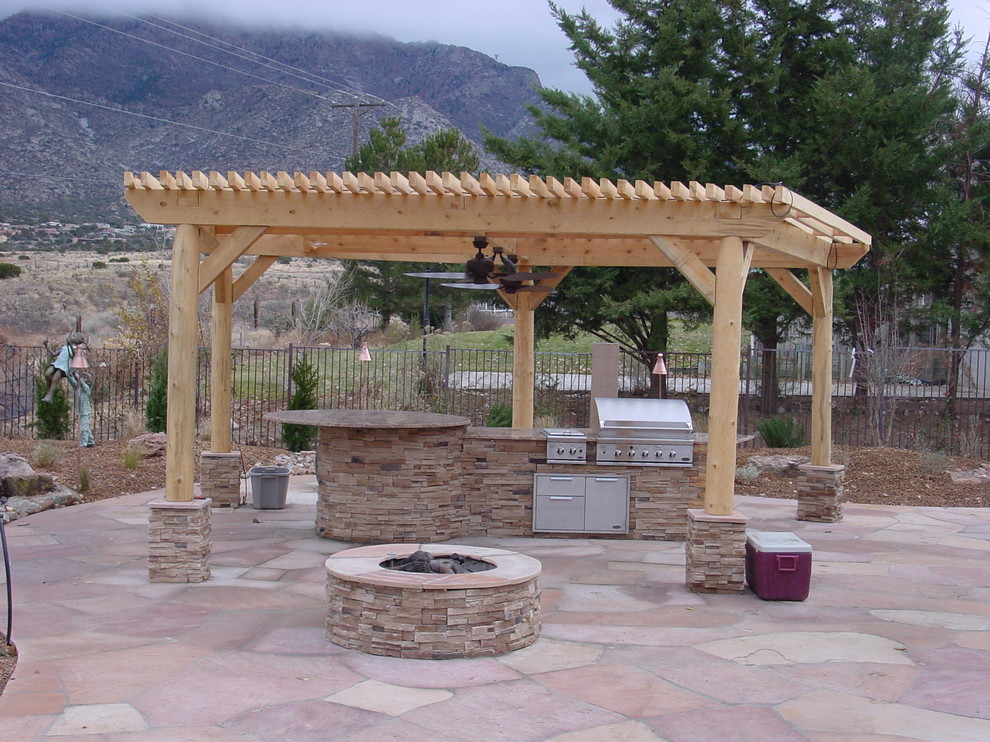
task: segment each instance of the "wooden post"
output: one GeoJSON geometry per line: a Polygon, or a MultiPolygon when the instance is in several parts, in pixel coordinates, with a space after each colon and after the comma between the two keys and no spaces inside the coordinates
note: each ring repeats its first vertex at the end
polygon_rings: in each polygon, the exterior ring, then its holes
{"type": "Polygon", "coordinates": [[[166,469],[166,500],[176,502],[193,501],[196,425],[195,417],[196,405],[197,326],[198,280],[200,246],[198,227],[182,224],[177,227],[173,244],[169,330],[167,422],[166,469]]]}
{"type": "Polygon", "coordinates": [[[812,363],[811,449],[811,465],[826,466],[831,464],[832,445],[831,434],[832,387],[833,315],[833,275],[830,269],[817,267],[810,270],[809,275],[813,298],[812,363]]]}
{"type": "Polygon", "coordinates": [[[232,268],[227,268],[218,277],[213,285],[213,297],[211,339],[211,378],[210,449],[216,453],[229,453],[231,449],[231,420],[232,404],[231,381],[232,373],[231,348],[233,303],[232,296],[232,268]]]}
{"type": "Polygon", "coordinates": [[[711,515],[732,515],[734,502],[734,482],[736,463],[738,404],[740,377],[742,297],[752,255],[752,246],[744,243],[737,237],[726,237],[721,240],[716,266],[716,274],[709,425],[708,461],[704,505],[705,513],[711,515]]]}
{"type": "Polygon", "coordinates": [[[529,298],[532,294],[521,293],[515,295],[513,372],[512,381],[512,412],[513,428],[533,428],[535,355],[535,313],[529,298]]]}

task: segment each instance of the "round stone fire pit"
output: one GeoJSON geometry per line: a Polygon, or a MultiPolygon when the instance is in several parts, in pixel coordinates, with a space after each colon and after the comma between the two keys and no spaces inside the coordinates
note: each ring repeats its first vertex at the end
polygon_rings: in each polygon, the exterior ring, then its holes
{"type": "Polygon", "coordinates": [[[327,636],[334,644],[372,654],[414,659],[439,659],[492,656],[529,646],[538,636],[540,626],[538,577],[542,568],[538,560],[508,550],[451,544],[386,544],[349,549],[327,558],[327,636]],[[381,564],[406,557],[421,549],[441,558],[456,554],[494,564],[494,569],[464,574],[433,574],[396,571],[381,564]]]}

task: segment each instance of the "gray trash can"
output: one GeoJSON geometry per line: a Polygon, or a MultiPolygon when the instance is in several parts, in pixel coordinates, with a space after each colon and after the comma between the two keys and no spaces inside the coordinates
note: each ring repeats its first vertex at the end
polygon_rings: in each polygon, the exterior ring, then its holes
{"type": "Polygon", "coordinates": [[[288,467],[278,466],[254,466],[249,471],[252,488],[252,504],[255,509],[281,509],[285,507],[287,495],[290,471],[288,467]]]}

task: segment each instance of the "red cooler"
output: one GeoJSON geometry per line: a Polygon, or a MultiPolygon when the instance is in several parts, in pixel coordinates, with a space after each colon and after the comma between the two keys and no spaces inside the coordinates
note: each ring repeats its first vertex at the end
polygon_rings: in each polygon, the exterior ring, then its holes
{"type": "Polygon", "coordinates": [[[809,596],[812,559],[812,550],[809,544],[796,537],[793,533],[749,531],[747,535],[746,552],[746,580],[752,590],[763,600],[781,600],[802,601],[809,596]]]}

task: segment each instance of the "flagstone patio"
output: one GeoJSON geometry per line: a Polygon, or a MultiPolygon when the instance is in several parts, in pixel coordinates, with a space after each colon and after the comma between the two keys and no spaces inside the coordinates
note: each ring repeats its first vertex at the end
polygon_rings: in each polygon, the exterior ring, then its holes
{"type": "Polygon", "coordinates": [[[654,541],[519,538],[467,539],[470,544],[515,550],[541,561],[543,633],[530,647],[495,658],[429,661],[379,657],[339,648],[325,639],[325,558],[351,545],[314,536],[315,477],[291,477],[289,506],[283,510],[213,509],[213,579],[201,584],[149,584],[147,565],[147,502],[162,496],[158,491],[41,513],[8,525],[15,602],[12,636],[21,654],[14,676],[0,699],[0,739],[108,742],[224,740],[505,742],[684,742],[768,740],[981,742],[990,738],[990,510],[846,505],[844,522],[832,525],[796,522],[794,501],[739,497],[736,504],[754,530],[792,531],[814,547],[811,595],[805,602],[764,602],[748,591],[742,595],[698,595],[684,585],[684,544],[654,541]]]}

